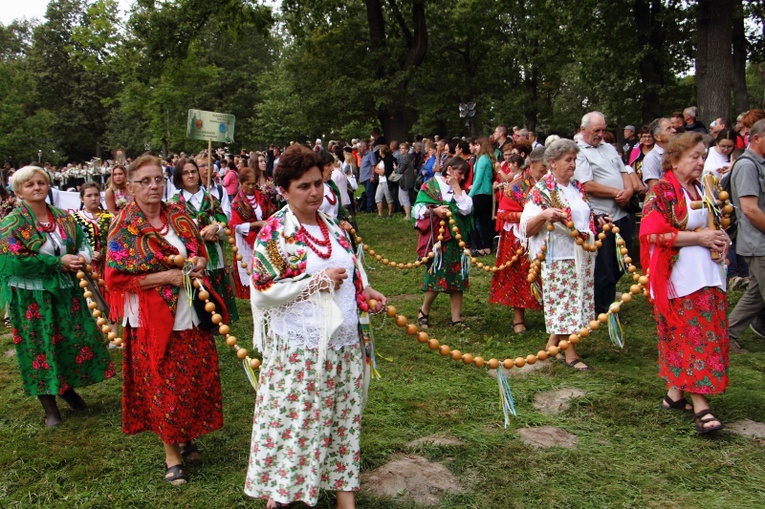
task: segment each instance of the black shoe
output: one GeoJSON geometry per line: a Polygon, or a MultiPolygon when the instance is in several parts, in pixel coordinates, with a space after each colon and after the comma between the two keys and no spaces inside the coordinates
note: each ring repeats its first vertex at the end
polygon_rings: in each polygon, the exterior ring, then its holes
{"type": "Polygon", "coordinates": [[[67,391],[60,395],[68,404],[73,410],[78,411],[85,410],[87,406],[84,400],[71,388],[67,390],[67,391]]]}

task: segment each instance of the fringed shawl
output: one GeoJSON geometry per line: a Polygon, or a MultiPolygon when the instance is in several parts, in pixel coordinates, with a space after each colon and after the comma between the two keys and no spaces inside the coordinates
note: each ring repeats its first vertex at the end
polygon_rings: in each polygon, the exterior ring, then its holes
{"type": "MultiPolygon", "coordinates": [[[[234,198],[231,204],[232,212],[232,226],[245,223],[254,222],[259,220],[255,214],[254,210],[246,196],[241,189],[234,198]]],[[[274,205],[266,194],[256,189],[253,194],[262,212],[262,220],[265,220],[274,213],[274,205]]],[[[259,229],[255,228],[250,228],[248,235],[244,237],[246,241],[250,246],[254,246],[259,229]]]]}
{"type": "MultiPolygon", "coordinates": [[[[518,224],[526,201],[530,190],[537,182],[531,175],[527,169],[510,182],[504,186],[504,190],[501,194],[497,212],[495,228],[497,231],[501,231],[507,222],[514,225],[518,224]]],[[[516,230],[516,237],[518,235],[516,230]]]]}
{"type": "MultiPolygon", "coordinates": [[[[447,203],[445,202],[437,179],[433,178],[423,185],[416,198],[415,205],[420,204],[439,206],[446,205],[452,213],[452,218],[455,219],[457,225],[463,238],[467,239],[473,229],[473,213],[464,216],[460,212],[457,205],[456,198],[447,203]]],[[[450,234],[450,228],[446,228],[444,234],[445,241],[451,238],[450,234]]],[[[413,219],[416,225],[418,220],[413,219]]],[[[468,192],[464,188],[463,192],[468,192]]]]}
{"type": "MultiPolygon", "coordinates": [[[[560,189],[557,181],[552,173],[548,172],[543,178],[532,187],[528,193],[528,197],[520,227],[521,238],[526,239],[526,226],[529,220],[543,210],[550,208],[557,208],[563,210],[570,219],[573,213],[566,198],[560,189]],[[527,213],[526,209],[532,210],[536,213],[527,213]]],[[[540,231],[529,239],[528,253],[530,258],[536,257],[545,241],[546,231],[540,231]]],[[[570,233],[563,223],[556,221],[554,233],[556,239],[567,239],[571,242],[575,242],[570,233]]],[[[591,211],[588,231],[579,231],[584,241],[589,243],[597,231],[594,219],[594,215],[591,211]]],[[[584,186],[579,182],[572,179],[571,183],[577,189],[585,203],[589,203],[584,186]]]]}
{"type": "Polygon", "coordinates": [[[103,265],[105,260],[106,248],[109,227],[111,222],[114,217],[110,212],[101,210],[95,214],[93,220],[87,218],[82,210],[73,214],[74,219],[83,231],[88,241],[93,252],[99,252],[102,256],[102,260],[99,266],[99,275],[103,277],[103,265]]]}
{"type": "MultiPolygon", "coordinates": [[[[280,320],[290,313],[291,305],[298,301],[310,301],[323,310],[324,323],[316,327],[322,332],[319,341],[319,371],[323,371],[323,364],[329,339],[342,322],[343,318],[330,287],[328,277],[306,273],[308,248],[300,231],[301,224],[289,207],[285,206],[269,218],[258,235],[252,257],[251,298],[254,326],[253,344],[266,360],[274,353],[271,342],[272,325],[275,320],[280,320]]],[[[325,221],[330,233],[353,258],[355,266],[353,280],[359,313],[364,315],[368,310],[363,291],[368,284],[367,278],[354,253],[346,233],[337,222],[320,212],[318,220],[325,221]]],[[[367,328],[361,332],[369,365],[369,343],[371,339],[367,328]]]]}
{"type": "MultiPolygon", "coordinates": [[[[167,284],[144,290],[140,286],[140,282],[146,275],[175,268],[175,264],[166,261],[166,257],[179,254],[178,249],[165,240],[149,222],[136,202],[132,201],[118,214],[109,231],[106,269],[105,274],[112,320],[117,321],[122,317],[128,292],[139,296],[139,324],[130,324],[138,329],[138,337],[149,345],[149,356],[152,367],[156,370],[162,360],[173,329],[179,290],[176,286],[167,284]]],[[[193,221],[185,212],[184,207],[177,203],[162,203],[162,208],[170,225],[186,247],[188,258],[195,256],[207,257],[205,246],[193,221]]],[[[204,281],[205,287],[212,292],[210,281],[204,281]]],[[[228,314],[224,309],[219,311],[224,317],[228,314]]]]}
{"type": "MultiPolygon", "coordinates": [[[[227,218],[222,209],[220,202],[205,189],[200,187],[200,189],[203,193],[203,197],[199,211],[189,202],[185,199],[182,189],[170,199],[169,202],[181,204],[189,216],[196,221],[198,229],[201,230],[215,221],[222,223],[226,222],[227,218]]],[[[209,267],[218,267],[219,263],[217,246],[219,240],[205,241],[206,246],[209,257],[209,267]]]]}
{"type": "MultiPolygon", "coordinates": [[[[43,290],[54,293],[60,286],[74,286],[73,274],[64,271],[60,256],[41,254],[40,249],[46,241],[46,236],[38,227],[37,219],[34,214],[23,201],[19,200],[15,209],[5,217],[0,225],[0,280],[3,305],[10,300],[10,289],[8,283],[11,278],[28,280],[33,283],[29,289],[43,290]]],[[[48,206],[48,210],[52,216],[64,245],[64,251],[60,254],[76,254],[87,246],[85,235],[72,217],[62,210],[48,206]]]]}
{"type": "Polygon", "coordinates": [[[682,187],[673,172],[669,169],[650,191],[644,205],[639,234],[641,250],[640,258],[644,269],[648,268],[649,282],[649,295],[658,311],[674,325],[681,327],[685,324],[669,312],[669,294],[671,290],[670,278],[673,265],[677,260],[680,250],[674,245],[679,232],[685,230],[688,219],[688,210],[682,187]]]}

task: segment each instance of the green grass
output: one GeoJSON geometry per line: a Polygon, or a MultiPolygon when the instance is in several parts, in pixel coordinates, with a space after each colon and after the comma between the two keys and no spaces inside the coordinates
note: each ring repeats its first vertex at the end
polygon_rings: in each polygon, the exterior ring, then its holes
{"type": "MultiPolygon", "coordinates": [[[[710,440],[695,435],[690,414],[662,411],[658,405],[666,390],[656,375],[655,323],[641,295],[621,310],[627,344],[621,351],[612,347],[605,331],[598,331],[580,344],[579,352],[596,371],[584,375],[555,362],[525,378],[510,378],[518,414],[504,430],[495,381],[482,370],[443,358],[407,335],[390,320],[372,319],[378,352],[393,362],[379,360],[382,380],[373,382],[363,420],[362,455],[364,471],[379,467],[399,453],[415,453],[446,465],[466,489],[466,493],[444,498],[442,508],[678,508],[695,507],[760,508],[765,500],[765,452],[762,443],[725,432],[710,440]],[[556,425],[579,437],[578,448],[535,450],[523,445],[516,432],[520,427],[556,425]],[[588,392],[561,415],[545,416],[531,405],[536,393],[564,387],[578,388],[588,392]],[[405,443],[437,432],[459,438],[464,446],[423,445],[411,451],[405,443]]],[[[54,507],[186,507],[190,508],[265,507],[243,495],[255,394],[230,348],[219,346],[225,418],[224,429],[199,439],[202,460],[190,469],[191,483],[173,488],[162,481],[162,448],[154,434],[122,435],[120,380],[114,379],[80,391],[91,408],[78,416],[62,406],[64,425],[52,431],[42,428],[42,410],[37,399],[23,396],[15,358],[0,356],[0,508],[54,507]]],[[[448,298],[439,296],[431,313],[431,335],[454,348],[488,358],[525,356],[543,348],[547,338],[541,313],[527,314],[528,335],[512,335],[512,309],[487,304],[490,275],[473,268],[463,313],[471,328],[458,334],[449,327],[448,298]]],[[[711,399],[712,410],[726,423],[746,418],[765,422],[764,378],[765,344],[746,333],[739,342],[751,353],[732,355],[728,393],[711,399]]],[[[390,221],[363,214],[358,219],[365,242],[392,261],[414,260],[415,232],[398,216],[390,221]]],[[[422,270],[395,270],[368,259],[370,281],[411,321],[422,299],[419,290],[422,270]]],[[[410,502],[376,498],[362,492],[357,499],[360,508],[413,509],[410,502]]],[[[232,330],[239,338],[250,338],[252,328],[248,302],[240,301],[241,320],[232,330]]],[[[0,352],[13,349],[10,338],[0,338],[0,352]]],[[[332,496],[323,495],[318,507],[334,507],[332,496]]],[[[742,294],[734,291],[729,295],[731,308],[742,294]]],[[[121,354],[112,351],[118,366],[121,354]]]]}

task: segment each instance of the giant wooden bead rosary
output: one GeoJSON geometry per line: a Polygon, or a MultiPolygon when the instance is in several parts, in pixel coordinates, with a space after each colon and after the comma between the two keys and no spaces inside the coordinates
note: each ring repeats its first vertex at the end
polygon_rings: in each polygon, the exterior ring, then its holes
{"type": "MultiPolygon", "coordinates": [[[[93,291],[89,288],[91,285],[104,288],[104,280],[99,278],[94,280],[90,277],[93,273],[92,265],[86,263],[85,258],[79,257],[83,263],[83,270],[79,270],[75,276],[80,280],[79,287],[83,289],[83,295],[88,302],[88,307],[97,324],[101,331],[106,337],[108,341],[112,342],[117,346],[121,346],[123,340],[113,330],[107,319],[104,315],[104,310],[99,309],[99,306],[96,300],[92,300],[94,296],[93,291]]],[[[97,291],[97,288],[92,289],[97,291]]]]}

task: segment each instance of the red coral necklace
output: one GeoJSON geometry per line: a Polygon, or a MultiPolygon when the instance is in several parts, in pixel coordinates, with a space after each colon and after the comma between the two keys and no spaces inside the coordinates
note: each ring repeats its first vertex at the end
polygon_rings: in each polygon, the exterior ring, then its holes
{"type": "Polygon", "coordinates": [[[153,225],[152,226],[157,233],[161,236],[166,236],[169,232],[169,223],[165,214],[160,214],[161,226],[158,228],[153,225]]]}
{"type": "Polygon", "coordinates": [[[332,253],[332,248],[330,234],[327,226],[317,213],[316,217],[323,239],[318,239],[311,235],[302,223],[299,230],[303,235],[305,244],[322,259],[329,259],[332,253]],[[327,249],[323,253],[321,248],[327,249]]]}
{"type": "Polygon", "coordinates": [[[51,213],[48,211],[48,222],[43,223],[38,221],[39,228],[41,232],[50,233],[54,232],[56,228],[56,223],[51,213]]]}

